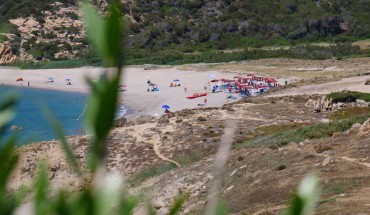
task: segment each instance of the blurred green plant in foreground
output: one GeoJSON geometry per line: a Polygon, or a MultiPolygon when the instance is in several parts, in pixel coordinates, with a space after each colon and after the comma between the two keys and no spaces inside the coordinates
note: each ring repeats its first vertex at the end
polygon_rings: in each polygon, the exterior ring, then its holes
{"type": "MultiPolygon", "coordinates": [[[[46,165],[41,162],[34,186],[30,189],[34,195],[32,205],[33,214],[42,215],[54,214],[65,215],[71,214],[84,215],[94,215],[131,214],[138,205],[145,201],[141,197],[127,195],[123,188],[123,180],[120,175],[107,172],[105,166],[107,149],[106,140],[113,125],[118,97],[118,88],[122,74],[123,42],[124,23],[120,13],[118,3],[114,2],[110,8],[109,13],[106,18],[102,18],[94,8],[88,3],[81,4],[89,38],[103,58],[106,66],[113,69],[107,69],[106,74],[102,76],[98,82],[88,79],[91,89],[91,94],[88,101],[88,107],[85,118],[85,130],[91,136],[88,160],[91,173],[91,183],[86,186],[79,192],[71,197],[63,189],[55,191],[51,196],[46,165]]],[[[15,95],[0,96],[0,145],[6,145],[0,149],[0,215],[13,214],[24,202],[25,193],[21,190],[14,192],[8,192],[7,185],[13,170],[15,170],[19,155],[15,152],[14,147],[16,140],[15,136],[6,139],[2,138],[7,124],[11,121],[15,114],[14,106],[17,100],[15,95]]],[[[311,213],[317,197],[317,177],[310,176],[304,180],[293,197],[293,201],[284,215],[307,215],[311,213]]],[[[57,137],[60,141],[70,164],[79,178],[83,181],[80,165],[65,137],[59,122],[50,110],[44,110],[45,114],[57,137]]],[[[187,199],[187,195],[182,195],[175,200],[168,214],[177,214],[187,199]]],[[[226,213],[220,205],[216,205],[215,214],[222,214],[226,213]]],[[[154,208],[147,206],[147,214],[155,214],[154,208]]]]}

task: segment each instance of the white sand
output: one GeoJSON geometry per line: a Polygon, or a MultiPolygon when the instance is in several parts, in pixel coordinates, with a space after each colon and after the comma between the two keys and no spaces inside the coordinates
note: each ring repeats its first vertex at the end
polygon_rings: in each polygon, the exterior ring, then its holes
{"type": "MultiPolygon", "coordinates": [[[[175,67],[150,70],[146,70],[142,67],[129,67],[124,70],[124,75],[121,83],[127,85],[127,91],[122,92],[121,102],[130,108],[136,110],[136,112],[126,117],[133,117],[141,115],[162,115],[164,110],[161,106],[165,104],[171,106],[170,111],[176,111],[188,108],[195,108],[204,103],[204,98],[208,98],[207,106],[219,106],[227,102],[225,93],[214,93],[208,88],[207,92],[210,93],[206,97],[202,97],[194,99],[187,99],[186,96],[190,96],[194,93],[201,93],[205,92],[204,85],[208,85],[208,74],[214,74],[216,79],[226,78],[230,79],[238,74],[216,71],[201,72],[186,70],[180,70],[175,67]],[[157,92],[147,92],[147,80],[150,80],[159,86],[160,90],[157,92]],[[179,79],[182,87],[169,87],[170,83],[175,79],[179,79]],[[185,85],[188,89],[188,93],[183,92],[185,85]]],[[[70,69],[29,70],[23,70],[7,68],[0,68],[0,83],[6,85],[10,85],[27,87],[28,81],[30,82],[30,87],[57,90],[89,93],[89,88],[85,80],[87,76],[95,80],[105,71],[101,68],[94,68],[82,67],[84,68],[70,69]],[[44,83],[48,80],[48,76],[54,78],[54,83],[44,83]],[[22,77],[24,81],[19,83],[15,81],[18,76],[22,77]],[[67,85],[65,79],[72,79],[72,85],[67,85]]]]}

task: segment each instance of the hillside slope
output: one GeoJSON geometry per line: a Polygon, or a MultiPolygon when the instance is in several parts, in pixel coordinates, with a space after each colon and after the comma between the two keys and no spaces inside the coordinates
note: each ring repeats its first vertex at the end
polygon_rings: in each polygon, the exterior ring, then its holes
{"type": "MultiPolygon", "coordinates": [[[[302,41],[350,41],[367,37],[370,33],[370,1],[342,0],[296,0],[284,1],[264,0],[252,1],[220,0],[216,1],[206,0],[188,0],[184,1],[162,0],[147,1],[143,0],[123,0],[122,10],[128,21],[128,30],[129,36],[127,42],[130,56],[137,58],[144,54],[143,50],[149,50],[153,52],[160,50],[172,49],[179,52],[185,52],[215,50],[234,48],[258,47],[268,45],[285,45],[302,41]]],[[[82,24],[78,19],[80,14],[76,0],[45,0],[39,1],[7,0],[0,3],[0,11],[1,21],[9,21],[13,24],[2,30],[11,34],[0,34],[0,41],[10,41],[13,53],[21,60],[44,61],[44,60],[87,59],[93,62],[95,57],[89,50],[88,43],[84,36],[82,24]]],[[[104,0],[95,1],[99,8],[104,11],[107,4],[104,0]]]]}

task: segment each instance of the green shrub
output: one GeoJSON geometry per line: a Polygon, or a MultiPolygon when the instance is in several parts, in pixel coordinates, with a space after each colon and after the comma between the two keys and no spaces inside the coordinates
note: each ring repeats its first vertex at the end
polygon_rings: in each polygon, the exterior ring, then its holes
{"type": "Polygon", "coordinates": [[[8,39],[8,37],[4,35],[0,35],[0,43],[3,42],[7,41],[8,39]]]}
{"type": "Polygon", "coordinates": [[[169,171],[176,168],[177,167],[176,165],[172,163],[167,163],[169,164],[164,164],[157,166],[159,167],[154,167],[150,169],[137,174],[135,176],[131,177],[128,183],[133,186],[137,186],[139,185],[147,179],[151,178],[152,177],[160,175],[169,171]]]}
{"type": "Polygon", "coordinates": [[[76,13],[72,12],[66,12],[66,14],[64,14],[74,20],[78,20],[79,18],[79,17],[76,13]]]}
{"type": "Polygon", "coordinates": [[[366,93],[354,91],[343,91],[341,92],[334,92],[327,95],[327,98],[332,98],[334,103],[342,102],[343,103],[354,102],[358,99],[361,99],[367,101],[365,102],[370,102],[370,93],[366,93]]]}
{"type": "MultiPolygon", "coordinates": [[[[304,141],[306,139],[313,139],[329,137],[335,132],[342,132],[347,130],[351,128],[353,124],[358,123],[362,123],[370,117],[370,113],[366,112],[359,115],[354,115],[343,118],[340,118],[328,123],[318,123],[301,127],[294,129],[286,130],[274,129],[278,132],[265,135],[256,137],[256,138],[234,146],[235,148],[252,147],[266,146],[275,145],[282,146],[286,145],[291,142],[295,142],[296,143],[304,141]]],[[[285,128],[287,126],[282,126],[285,128]]]]}
{"type": "Polygon", "coordinates": [[[368,107],[352,107],[354,108],[350,108],[334,112],[330,117],[330,120],[342,120],[351,118],[354,116],[370,116],[370,108],[368,107]]]}

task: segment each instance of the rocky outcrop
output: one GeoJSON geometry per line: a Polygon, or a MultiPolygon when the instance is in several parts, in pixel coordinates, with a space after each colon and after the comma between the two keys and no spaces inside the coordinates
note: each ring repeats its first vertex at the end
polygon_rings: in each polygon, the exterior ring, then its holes
{"type": "Polygon", "coordinates": [[[333,109],[333,103],[332,98],[326,99],[326,97],[325,95],[320,98],[316,99],[318,100],[316,101],[312,99],[309,99],[305,104],[306,107],[312,107],[315,112],[328,111],[332,111],[333,109]]]}
{"type": "MultiPolygon", "coordinates": [[[[81,12],[77,6],[64,4],[56,2],[57,3],[50,4],[51,9],[48,11],[41,11],[42,15],[36,18],[32,16],[10,19],[9,22],[14,25],[20,35],[19,36],[21,40],[18,59],[22,61],[36,61],[36,55],[35,57],[30,49],[37,44],[41,44],[41,46],[52,46],[54,49],[47,49],[47,54],[44,54],[43,59],[37,59],[38,60],[49,60],[54,58],[59,59],[73,59],[88,46],[84,43],[85,32],[83,26],[83,22],[80,18],[81,12]]],[[[42,50],[45,53],[45,50],[42,50]]]]}
{"type": "Polygon", "coordinates": [[[333,108],[333,103],[331,98],[327,100],[325,95],[320,99],[319,97],[316,102],[311,100],[311,99],[306,103],[306,107],[313,106],[313,110],[316,112],[327,111],[331,111],[333,108]]]}
{"type": "Polygon", "coordinates": [[[9,45],[5,43],[0,43],[0,64],[5,64],[14,62],[17,58],[13,53],[10,45],[9,45]]]}
{"type": "Polygon", "coordinates": [[[361,99],[357,99],[355,103],[357,105],[355,106],[364,107],[368,107],[369,106],[369,102],[365,102],[367,101],[361,99]]]}
{"type": "Polygon", "coordinates": [[[359,130],[358,137],[362,137],[369,136],[370,134],[370,117],[369,119],[365,121],[362,125],[359,130]]]}

